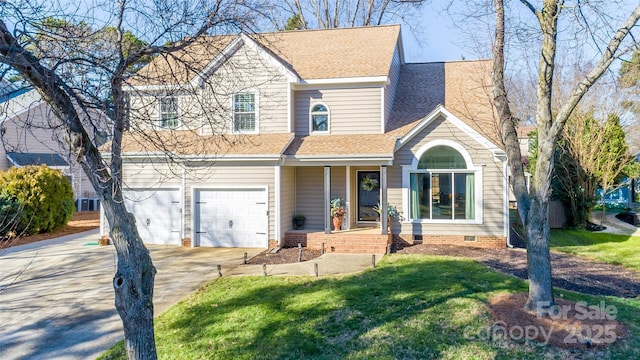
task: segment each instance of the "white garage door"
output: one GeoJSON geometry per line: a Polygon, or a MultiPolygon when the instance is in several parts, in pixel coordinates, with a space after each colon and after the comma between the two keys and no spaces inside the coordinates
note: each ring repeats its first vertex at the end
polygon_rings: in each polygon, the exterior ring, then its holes
{"type": "Polygon", "coordinates": [[[146,189],[144,190],[131,190],[125,191],[125,203],[128,211],[134,214],[139,233],[144,243],[151,244],[165,244],[180,245],[181,241],[180,236],[180,221],[181,215],[180,192],[178,189],[164,189],[152,190],[146,189]]]}
{"type": "Polygon", "coordinates": [[[268,230],[267,193],[265,189],[202,189],[195,192],[195,222],[196,244],[200,246],[225,247],[253,247],[266,248],[268,244],[267,234],[268,230]]]}

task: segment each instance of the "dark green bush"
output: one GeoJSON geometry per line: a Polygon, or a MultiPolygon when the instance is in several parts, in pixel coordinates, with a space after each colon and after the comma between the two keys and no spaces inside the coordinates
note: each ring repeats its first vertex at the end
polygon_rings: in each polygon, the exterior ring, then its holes
{"type": "Polygon", "coordinates": [[[17,234],[33,234],[47,232],[65,225],[71,218],[74,211],[74,197],[70,182],[58,171],[50,168],[44,166],[29,166],[21,168],[12,168],[4,172],[0,172],[0,187],[8,200],[20,205],[22,218],[16,230],[17,234]]]}
{"type": "Polygon", "coordinates": [[[17,200],[13,199],[7,194],[6,190],[2,189],[0,192],[0,237],[4,237],[6,236],[13,237],[16,233],[16,231],[20,225],[24,220],[20,204],[17,200]]]}

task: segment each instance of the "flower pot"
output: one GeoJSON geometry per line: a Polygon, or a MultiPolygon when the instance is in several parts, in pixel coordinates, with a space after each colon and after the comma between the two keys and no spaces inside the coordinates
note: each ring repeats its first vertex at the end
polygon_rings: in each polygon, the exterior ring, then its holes
{"type": "Polygon", "coordinates": [[[333,217],[333,220],[334,230],[337,231],[341,230],[342,221],[342,217],[333,217]]]}
{"type": "Polygon", "coordinates": [[[305,223],[305,218],[303,217],[295,217],[293,218],[294,228],[297,230],[302,229],[305,223]]]}

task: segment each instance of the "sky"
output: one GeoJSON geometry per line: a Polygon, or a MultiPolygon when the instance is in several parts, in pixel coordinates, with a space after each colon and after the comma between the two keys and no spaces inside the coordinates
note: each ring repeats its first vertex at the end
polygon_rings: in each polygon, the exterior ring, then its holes
{"type": "Polygon", "coordinates": [[[464,49],[459,40],[461,36],[460,30],[454,26],[453,21],[450,17],[427,5],[422,9],[417,26],[417,35],[410,30],[409,26],[403,25],[402,28],[403,38],[402,38],[406,62],[434,62],[443,61],[460,60],[463,55],[468,59],[473,59],[478,57],[471,55],[469,49],[464,49]]]}

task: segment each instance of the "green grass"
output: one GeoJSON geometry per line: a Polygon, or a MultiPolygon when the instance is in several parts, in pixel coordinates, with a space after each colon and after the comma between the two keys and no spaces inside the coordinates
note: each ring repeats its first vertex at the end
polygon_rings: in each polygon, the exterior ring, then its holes
{"type": "Polygon", "coordinates": [[[613,264],[621,265],[628,268],[640,271],[640,237],[605,233],[591,232],[584,230],[552,230],[550,242],[552,249],[563,252],[587,257],[613,264]]]}
{"type": "MultiPolygon", "coordinates": [[[[477,335],[493,323],[485,305],[489,298],[501,292],[527,292],[526,282],[490,270],[474,261],[455,258],[418,255],[394,255],[383,258],[376,268],[354,275],[334,277],[232,277],[218,279],[159,316],[156,321],[156,338],[159,357],[163,359],[371,359],[508,359],[567,358],[576,355],[581,358],[640,358],[640,300],[623,300],[615,298],[588,297],[564,292],[563,297],[597,304],[601,300],[618,308],[620,320],[631,328],[633,335],[604,351],[589,350],[576,353],[524,342],[514,342],[505,347],[477,335]]],[[[103,355],[102,359],[125,359],[122,342],[103,355]]]]}

